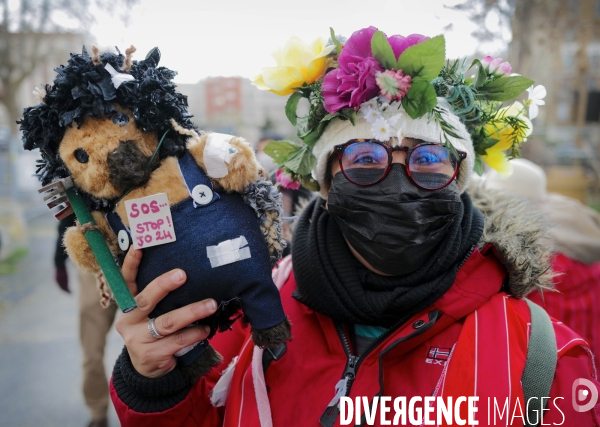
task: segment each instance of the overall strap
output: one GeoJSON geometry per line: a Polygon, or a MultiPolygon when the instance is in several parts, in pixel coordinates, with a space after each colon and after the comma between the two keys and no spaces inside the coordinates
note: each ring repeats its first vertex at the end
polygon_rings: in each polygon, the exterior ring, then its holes
{"type": "Polygon", "coordinates": [[[195,208],[211,204],[220,198],[218,194],[214,190],[211,180],[198,164],[187,149],[186,152],[178,161],[178,165],[182,176],[195,208]]]}
{"type": "Polygon", "coordinates": [[[131,232],[127,226],[123,222],[120,217],[116,212],[113,211],[106,214],[105,217],[109,226],[115,235],[117,235],[117,238],[119,246],[123,252],[126,252],[133,243],[131,232]]]}
{"type": "MultiPolygon", "coordinates": [[[[541,402],[542,397],[549,397],[557,363],[557,346],[555,333],[549,316],[543,308],[529,300],[525,299],[531,314],[531,328],[527,355],[526,364],[522,377],[522,384],[525,402],[530,398],[537,398],[537,403],[541,402]]],[[[536,408],[536,404],[529,405],[528,415],[525,425],[528,426],[534,426],[539,425],[539,422],[535,424],[528,424],[527,419],[536,420],[538,416],[536,408]]],[[[544,403],[544,408],[547,404],[547,399],[544,403]]]]}

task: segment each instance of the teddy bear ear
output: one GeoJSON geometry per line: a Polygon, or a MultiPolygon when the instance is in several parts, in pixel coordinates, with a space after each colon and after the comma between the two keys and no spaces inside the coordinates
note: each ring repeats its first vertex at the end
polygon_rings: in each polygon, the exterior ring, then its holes
{"type": "Polygon", "coordinates": [[[153,48],[153,49],[149,51],[144,60],[149,66],[156,67],[158,64],[160,60],[161,56],[160,51],[157,46],[153,48]]]}

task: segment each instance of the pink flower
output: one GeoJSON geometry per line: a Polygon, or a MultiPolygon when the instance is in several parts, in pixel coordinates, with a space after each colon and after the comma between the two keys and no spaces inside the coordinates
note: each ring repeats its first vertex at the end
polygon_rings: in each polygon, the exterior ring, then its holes
{"type": "Polygon", "coordinates": [[[402,69],[395,72],[392,70],[385,70],[387,71],[377,73],[376,81],[381,91],[381,94],[385,96],[389,102],[394,101],[400,102],[410,88],[411,84],[411,75],[403,76],[402,69]]]}
{"type": "Polygon", "coordinates": [[[360,104],[372,98],[378,94],[379,89],[376,83],[376,73],[383,69],[380,65],[374,58],[370,57],[362,60],[363,61],[347,64],[348,71],[341,68],[332,70],[326,75],[322,86],[325,109],[330,113],[334,113],[339,110],[346,107],[352,107],[358,111],[360,104]]]}
{"type": "MultiPolygon", "coordinates": [[[[330,113],[334,113],[345,107],[351,107],[358,110],[362,103],[378,95],[379,91],[376,80],[377,72],[383,71],[382,66],[373,58],[371,50],[371,40],[377,28],[371,26],[355,32],[347,41],[338,59],[339,68],[331,71],[326,75],[322,86],[325,109],[330,113]]],[[[387,38],[397,59],[409,47],[428,39],[425,36],[414,34],[407,37],[397,35],[387,38]]]]}
{"type": "Polygon", "coordinates": [[[499,73],[499,74],[503,75],[510,74],[512,70],[512,69],[511,65],[507,62],[504,62],[500,64],[497,70],[499,73]]]}
{"type": "Polygon", "coordinates": [[[481,60],[481,62],[485,68],[488,68],[490,64],[493,60],[493,58],[489,55],[485,57],[481,60]]]}
{"type": "Polygon", "coordinates": [[[480,61],[485,68],[488,73],[496,76],[500,76],[510,74],[512,70],[511,65],[507,62],[503,62],[502,58],[498,58],[494,59],[490,56],[486,56],[480,61]]]}
{"type": "Polygon", "coordinates": [[[394,35],[387,38],[391,46],[397,61],[400,56],[407,48],[420,43],[424,41],[429,39],[429,37],[418,34],[411,34],[410,36],[404,37],[400,35],[394,35]]]}
{"type": "Polygon", "coordinates": [[[282,169],[278,169],[276,172],[276,181],[284,188],[295,190],[299,189],[301,186],[301,184],[293,179],[293,177],[282,169]]]}

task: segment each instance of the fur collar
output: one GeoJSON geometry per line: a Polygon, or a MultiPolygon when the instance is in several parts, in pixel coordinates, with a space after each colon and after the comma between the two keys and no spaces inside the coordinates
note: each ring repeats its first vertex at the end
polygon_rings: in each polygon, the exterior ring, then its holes
{"type": "Polygon", "coordinates": [[[493,244],[509,275],[509,280],[507,292],[518,298],[522,298],[534,290],[552,290],[554,274],[551,267],[552,244],[549,235],[549,224],[545,219],[543,213],[528,200],[490,189],[480,180],[472,180],[467,190],[474,204],[483,214],[485,218],[484,232],[478,245],[480,249],[488,243],[493,244]]]}

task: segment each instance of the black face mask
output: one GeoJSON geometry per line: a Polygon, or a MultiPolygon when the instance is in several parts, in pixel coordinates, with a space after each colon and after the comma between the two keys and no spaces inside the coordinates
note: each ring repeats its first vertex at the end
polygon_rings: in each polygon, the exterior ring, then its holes
{"type": "MultiPolygon", "coordinates": [[[[336,221],[344,236],[353,248],[374,268],[390,275],[404,275],[415,271],[430,255],[446,235],[448,229],[460,211],[461,202],[456,180],[443,189],[432,191],[419,188],[409,179],[405,166],[401,164],[393,164],[386,178],[377,184],[366,187],[362,187],[348,181],[341,172],[335,174],[328,198],[328,211],[336,221]]],[[[444,176],[440,176],[440,186],[448,179],[444,176]]],[[[437,179],[434,175],[430,179],[437,179]]]]}

